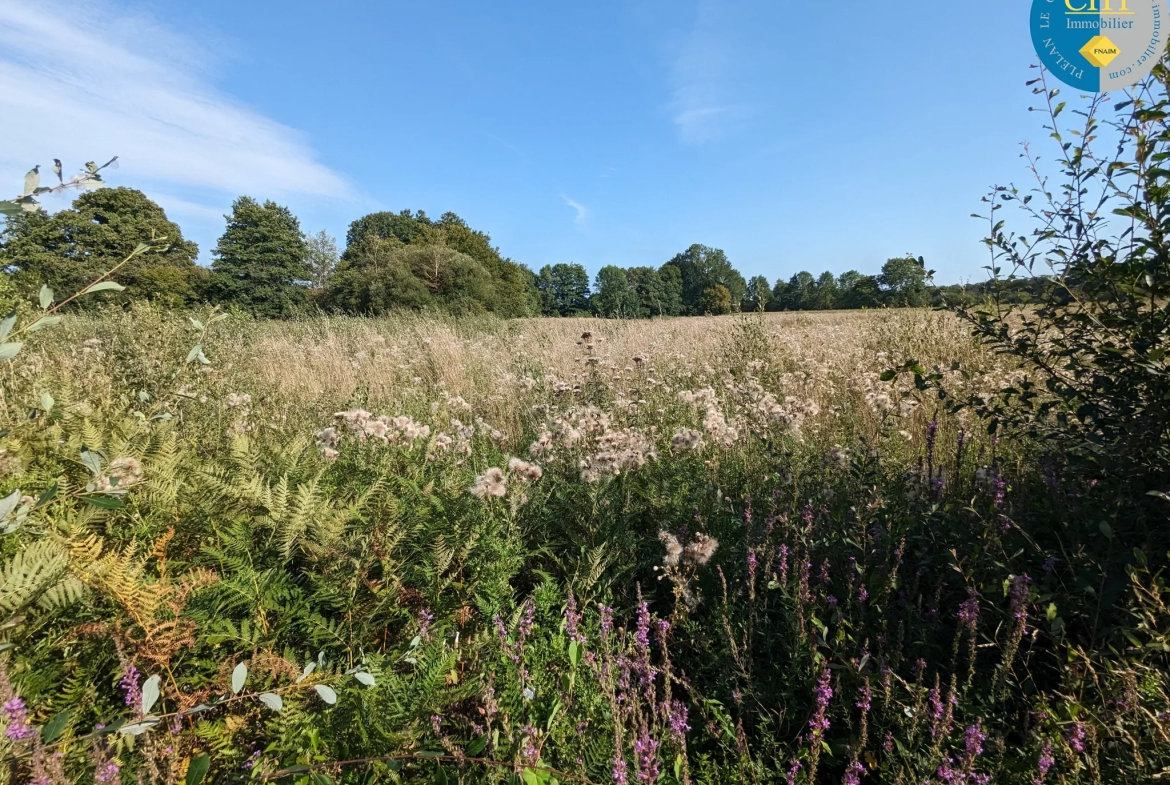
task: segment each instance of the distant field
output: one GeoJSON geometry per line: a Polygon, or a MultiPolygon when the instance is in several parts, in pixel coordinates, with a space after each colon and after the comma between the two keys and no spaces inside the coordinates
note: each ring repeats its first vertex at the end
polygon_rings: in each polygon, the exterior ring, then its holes
{"type": "MultiPolygon", "coordinates": [[[[223,322],[213,327],[203,346],[213,363],[196,374],[185,368],[183,390],[208,410],[218,408],[228,394],[248,393],[257,422],[278,430],[324,422],[337,410],[357,405],[381,414],[410,414],[420,419],[479,418],[515,440],[539,424],[546,412],[585,402],[644,425],[660,424],[666,411],[677,408],[679,392],[709,386],[739,402],[747,419],[765,394],[797,406],[807,431],[838,439],[842,433],[872,436],[900,422],[894,430],[913,430],[935,415],[905,408],[878,374],[910,358],[949,369],[952,361],[985,376],[974,383],[997,390],[1005,372],[994,356],[976,347],[963,325],[949,314],[924,310],[883,310],[745,315],[629,321],[586,319],[456,319],[410,315],[375,319],[332,317],[297,321],[223,322]]],[[[121,383],[159,390],[181,365],[194,333],[184,318],[144,310],[136,314],[75,318],[29,353],[38,359],[26,372],[43,370],[112,394],[121,383]]]]}

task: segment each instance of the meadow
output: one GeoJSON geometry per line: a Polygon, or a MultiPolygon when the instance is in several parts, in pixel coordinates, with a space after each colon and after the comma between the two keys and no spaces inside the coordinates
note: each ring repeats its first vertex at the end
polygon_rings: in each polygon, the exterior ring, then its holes
{"type": "Polygon", "coordinates": [[[2,376],[5,434],[0,461],[5,563],[0,588],[7,659],[1,677],[6,782],[327,782],[1000,783],[1141,781],[1167,773],[1167,609],[1154,555],[1095,479],[1073,475],[1029,439],[994,436],[971,408],[954,411],[936,394],[991,395],[1023,378],[1017,360],[992,350],[952,313],[913,309],[646,320],[456,318],[412,313],[376,319],[324,317],[277,322],[134,308],[68,316],[52,330],[31,333],[2,376]],[[913,357],[919,376],[884,374],[913,357]]]}

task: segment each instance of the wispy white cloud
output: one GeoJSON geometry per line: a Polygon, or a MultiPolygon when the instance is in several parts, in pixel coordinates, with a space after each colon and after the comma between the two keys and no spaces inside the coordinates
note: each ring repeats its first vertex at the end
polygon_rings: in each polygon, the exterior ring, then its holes
{"type": "Polygon", "coordinates": [[[325,198],[346,198],[351,189],[345,178],[321,163],[300,133],[237,102],[211,85],[208,68],[216,58],[199,44],[144,17],[128,15],[103,2],[0,1],[0,193],[7,182],[14,188],[31,164],[41,163],[44,176],[53,156],[63,159],[67,175],[92,158],[100,162],[116,153],[136,183],[183,195],[159,198],[175,212],[206,220],[222,214],[230,197],[245,193],[277,197],[294,195],[325,198]]]}
{"type": "Polygon", "coordinates": [[[589,214],[588,208],[582,204],[566,196],[561,196],[565,203],[576,211],[576,215],[574,218],[574,224],[579,228],[584,228],[586,222],[589,214]]]}
{"type": "Polygon", "coordinates": [[[699,0],[695,23],[682,38],[672,44],[670,67],[673,91],[672,118],[684,143],[700,143],[716,140],[732,133],[755,113],[755,107],[745,98],[737,73],[742,68],[745,54],[737,44],[724,5],[710,0],[699,0]]]}

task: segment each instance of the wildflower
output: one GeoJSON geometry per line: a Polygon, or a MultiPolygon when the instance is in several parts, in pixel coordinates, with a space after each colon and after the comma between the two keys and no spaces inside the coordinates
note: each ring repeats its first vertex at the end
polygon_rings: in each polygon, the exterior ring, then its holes
{"type": "Polygon", "coordinates": [[[112,760],[103,762],[95,771],[94,776],[95,782],[104,784],[118,782],[120,774],[120,765],[112,760]]]}
{"type": "Polygon", "coordinates": [[[932,738],[937,738],[941,730],[941,726],[944,713],[944,705],[941,699],[939,688],[936,686],[930,690],[928,699],[931,706],[931,712],[932,726],[931,730],[932,738]]]}
{"type": "Polygon", "coordinates": [[[995,493],[994,500],[994,505],[998,507],[1002,506],[1005,500],[1006,492],[1006,482],[998,475],[993,478],[991,483],[995,493]]]}
{"type": "Polygon", "coordinates": [[[699,532],[695,537],[691,544],[687,546],[684,552],[684,558],[689,561],[699,565],[705,565],[710,561],[717,549],[719,544],[717,540],[699,532]]]}
{"type": "Polygon", "coordinates": [[[828,705],[833,696],[833,690],[830,684],[831,674],[830,670],[825,668],[814,689],[814,695],[816,702],[816,711],[809,723],[811,730],[810,739],[815,747],[823,736],[824,731],[829,729],[830,723],[826,715],[828,705]]]}
{"type": "Polygon", "coordinates": [[[419,634],[422,639],[427,639],[430,624],[434,621],[434,616],[429,610],[424,608],[419,613],[419,634]]]}
{"type": "Polygon", "coordinates": [[[968,727],[964,733],[964,741],[966,753],[969,761],[972,761],[983,753],[983,745],[986,740],[986,735],[982,730],[980,722],[976,722],[975,724],[968,727]]]}
{"type": "Polygon", "coordinates": [[[974,632],[978,622],[980,608],[978,598],[972,590],[968,599],[960,604],[957,616],[963,626],[970,631],[974,632]]]}
{"type": "Polygon", "coordinates": [[[667,712],[667,720],[671,730],[671,734],[676,742],[681,743],[685,738],[685,733],[691,729],[687,723],[688,717],[688,709],[682,702],[676,699],[672,699],[670,703],[666,708],[667,712]]]}
{"type": "Polygon", "coordinates": [[[785,543],[779,546],[778,552],[780,583],[786,586],[788,581],[788,564],[789,548],[785,543]]]}
{"type": "Polygon", "coordinates": [[[140,705],[141,701],[140,675],[136,667],[132,663],[124,666],[123,674],[120,681],[120,685],[124,693],[124,701],[126,706],[131,707],[136,707],[140,705]]]}
{"type": "Polygon", "coordinates": [[[2,704],[2,712],[8,724],[4,734],[10,739],[17,740],[24,740],[37,735],[38,731],[28,724],[28,711],[23,700],[18,696],[14,695],[2,704]]]}
{"type": "Polygon", "coordinates": [[[637,646],[641,652],[648,655],[650,643],[649,637],[650,621],[650,616],[647,602],[643,601],[638,605],[635,638],[637,646]]]}
{"type": "Polygon", "coordinates": [[[249,407],[252,401],[251,395],[246,393],[229,393],[226,397],[224,403],[226,408],[230,409],[237,408],[245,408],[249,407]]]}
{"type": "Polygon", "coordinates": [[[540,466],[534,463],[527,462],[514,457],[509,460],[508,465],[509,471],[519,475],[524,479],[530,482],[535,482],[541,478],[542,474],[542,470],[540,466]]]}
{"type": "Polygon", "coordinates": [[[586,640],[585,636],[579,632],[579,627],[582,617],[578,610],[574,595],[570,591],[564,615],[565,621],[565,628],[571,639],[583,644],[586,640]]]}
{"type": "Polygon", "coordinates": [[[841,470],[848,469],[853,461],[852,451],[839,445],[835,445],[825,456],[824,460],[825,466],[831,466],[841,470]]]}
{"type": "Polygon", "coordinates": [[[490,497],[503,497],[506,493],[506,479],[502,470],[496,467],[491,467],[482,475],[477,476],[475,486],[469,491],[477,497],[485,500],[490,497]]]}
{"type": "Polygon", "coordinates": [[[865,770],[863,765],[857,761],[853,761],[847,768],[842,783],[845,785],[859,785],[861,777],[865,770]]]}
{"type": "Polygon", "coordinates": [[[669,568],[677,567],[683,552],[683,547],[675,536],[664,530],[659,532],[659,538],[666,550],[666,554],[663,559],[663,564],[669,568]]]}
{"type": "Polygon", "coordinates": [[[619,758],[615,758],[612,768],[612,774],[615,785],[628,785],[627,772],[627,763],[619,758]]]}
{"type": "Polygon", "coordinates": [[[696,450],[702,446],[702,433],[688,428],[680,428],[673,436],[671,440],[671,448],[676,451],[691,450],[696,450]]]}
{"type": "Polygon", "coordinates": [[[657,783],[659,776],[659,766],[657,752],[660,743],[651,737],[647,731],[643,730],[634,745],[637,776],[638,782],[649,783],[657,783]]]}
{"type": "Polygon", "coordinates": [[[1076,722],[1070,731],[1068,737],[1068,743],[1071,748],[1079,754],[1083,754],[1085,750],[1085,740],[1086,732],[1085,727],[1082,723],[1076,722]]]}
{"type": "Polygon", "coordinates": [[[786,777],[786,785],[795,785],[797,773],[801,770],[802,766],[801,762],[795,759],[791,759],[789,762],[789,768],[786,777]]]}
{"type": "Polygon", "coordinates": [[[613,628],[613,608],[599,604],[599,611],[601,635],[602,642],[604,642],[613,628]]]}
{"type": "Polygon", "coordinates": [[[103,475],[95,481],[95,489],[102,491],[107,491],[124,488],[142,481],[143,471],[140,461],[132,457],[119,457],[110,462],[103,475]]]}
{"type": "Polygon", "coordinates": [[[530,724],[523,727],[521,732],[524,736],[520,754],[523,761],[526,765],[535,765],[538,758],[538,750],[536,749],[535,740],[537,733],[536,729],[530,724]]]}
{"type": "Polygon", "coordinates": [[[531,632],[534,625],[535,615],[535,609],[532,601],[528,600],[525,604],[517,629],[519,635],[521,639],[526,638],[531,632]]]}
{"type": "Polygon", "coordinates": [[[1054,556],[1048,556],[1043,563],[1043,571],[1046,573],[1052,573],[1060,560],[1054,556]]]}
{"type": "Polygon", "coordinates": [[[1049,771],[1055,762],[1053,755],[1053,747],[1050,741],[1045,741],[1038,762],[1038,775],[1033,781],[1033,785],[1041,785],[1044,781],[1049,771]]]}
{"type": "Polygon", "coordinates": [[[867,600],[869,595],[865,584],[861,584],[858,591],[858,603],[865,603],[867,600]]]}
{"type": "Polygon", "coordinates": [[[859,700],[855,706],[865,712],[870,711],[872,698],[869,679],[867,677],[859,692],[859,700]]]}
{"type": "Polygon", "coordinates": [[[1011,580],[1009,591],[1009,608],[1013,618],[1019,621],[1025,620],[1027,613],[1027,602],[1029,595],[1028,589],[1031,579],[1026,575],[1016,575],[1011,580]]]}

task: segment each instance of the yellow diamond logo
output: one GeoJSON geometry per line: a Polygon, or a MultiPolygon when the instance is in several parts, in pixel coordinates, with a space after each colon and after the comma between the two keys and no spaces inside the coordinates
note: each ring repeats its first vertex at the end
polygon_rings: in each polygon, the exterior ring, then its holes
{"type": "Polygon", "coordinates": [[[1093,65],[1099,68],[1105,67],[1120,54],[1120,49],[1107,37],[1103,35],[1098,35],[1089,40],[1084,47],[1080,49],[1080,53],[1093,65]]]}

